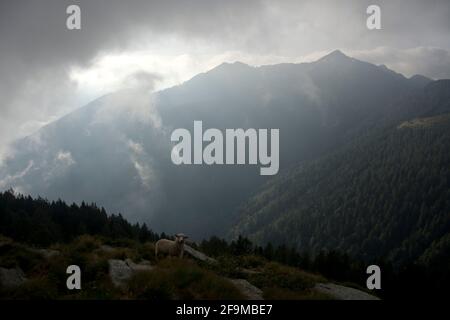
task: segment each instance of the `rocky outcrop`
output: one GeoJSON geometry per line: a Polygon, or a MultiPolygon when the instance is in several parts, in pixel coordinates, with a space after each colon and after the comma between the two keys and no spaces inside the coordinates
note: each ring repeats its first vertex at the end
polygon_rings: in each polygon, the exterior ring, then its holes
{"type": "Polygon", "coordinates": [[[341,300],[381,300],[377,297],[360,290],[331,283],[317,283],[314,289],[319,292],[326,294],[336,299],[341,300]]]}
{"type": "Polygon", "coordinates": [[[132,276],[135,272],[144,271],[151,271],[154,267],[149,264],[151,263],[147,261],[143,261],[138,264],[135,263],[130,259],[123,260],[113,259],[108,260],[109,268],[109,274],[114,285],[120,287],[125,285],[126,283],[132,276]]]}
{"type": "Polygon", "coordinates": [[[154,269],[154,265],[153,267],[150,262],[151,261],[143,260],[138,264],[134,263],[131,259],[127,259],[125,260],[126,264],[132,269],[132,271],[138,272],[136,271],[150,271],[154,269]]]}
{"type": "Polygon", "coordinates": [[[184,247],[184,252],[188,253],[191,256],[201,261],[212,264],[217,263],[217,260],[213,258],[209,257],[203,253],[194,249],[191,247],[185,244],[184,247]]]}
{"type": "MultiPolygon", "coordinates": [[[[253,285],[244,279],[232,279],[228,278],[229,281],[233,283],[233,284],[242,294],[247,300],[263,300],[263,294],[262,290],[253,285]]],[[[198,251],[187,245],[184,245],[184,251],[193,257],[199,260],[211,264],[215,264],[219,262],[215,259],[210,257],[199,251],[198,251]]],[[[251,274],[261,273],[260,272],[242,268],[239,269],[242,273],[251,274]]]]}
{"type": "Polygon", "coordinates": [[[233,284],[243,295],[247,300],[263,300],[263,294],[262,290],[253,285],[246,280],[244,279],[229,279],[233,284]]]}

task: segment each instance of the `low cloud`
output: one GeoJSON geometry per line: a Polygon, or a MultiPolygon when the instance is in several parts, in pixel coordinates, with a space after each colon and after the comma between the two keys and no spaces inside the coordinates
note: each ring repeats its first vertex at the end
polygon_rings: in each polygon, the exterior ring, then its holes
{"type": "Polygon", "coordinates": [[[124,89],[104,97],[99,106],[95,109],[95,113],[90,124],[91,126],[97,123],[103,123],[109,125],[120,125],[119,121],[124,119],[133,120],[137,122],[152,126],[154,128],[159,129],[162,125],[162,121],[154,102],[154,97],[152,93],[146,90],[138,89],[124,89]]]}
{"type": "Polygon", "coordinates": [[[76,163],[72,156],[71,152],[67,151],[60,150],[57,154],[55,159],[58,164],[64,167],[68,167],[73,165],[76,163]]]}
{"type": "Polygon", "coordinates": [[[156,178],[154,170],[151,168],[149,158],[142,144],[129,139],[127,142],[127,146],[130,152],[130,160],[134,167],[141,184],[145,189],[149,190],[156,185],[156,178]]]}
{"type": "Polygon", "coordinates": [[[123,86],[128,89],[138,89],[152,91],[154,90],[156,82],[162,79],[161,78],[161,77],[155,74],[149,72],[143,71],[138,71],[126,77],[123,86]]]}
{"type": "Polygon", "coordinates": [[[50,185],[53,180],[66,174],[69,169],[76,164],[76,162],[72,155],[70,151],[60,150],[54,155],[54,159],[48,162],[44,160],[40,165],[43,170],[43,178],[46,183],[50,185]]]}
{"type": "Polygon", "coordinates": [[[33,160],[30,160],[25,168],[21,171],[13,175],[8,175],[1,180],[0,181],[0,189],[11,188],[18,189],[18,183],[19,185],[22,181],[22,180],[30,171],[33,168],[34,164],[33,160]]]}

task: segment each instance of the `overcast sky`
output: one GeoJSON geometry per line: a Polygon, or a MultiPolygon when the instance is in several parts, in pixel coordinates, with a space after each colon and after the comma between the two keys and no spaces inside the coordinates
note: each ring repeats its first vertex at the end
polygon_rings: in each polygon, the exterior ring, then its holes
{"type": "Polygon", "coordinates": [[[0,5],[0,157],[6,154],[8,142],[33,132],[46,123],[50,122],[101,95],[125,87],[141,87],[156,90],[182,82],[225,61],[231,62],[238,60],[254,65],[293,62],[311,61],[335,49],[340,49],[348,55],[378,64],[383,64],[408,76],[418,73],[434,78],[450,78],[450,1],[417,0],[291,1],[226,1],[202,0],[198,1],[106,0],[1,0],[0,5]],[[366,27],[366,9],[369,4],[379,4],[382,15],[382,30],[369,31],[366,27]],[[71,31],[66,29],[66,7],[77,3],[81,9],[81,30],[71,31]]]}

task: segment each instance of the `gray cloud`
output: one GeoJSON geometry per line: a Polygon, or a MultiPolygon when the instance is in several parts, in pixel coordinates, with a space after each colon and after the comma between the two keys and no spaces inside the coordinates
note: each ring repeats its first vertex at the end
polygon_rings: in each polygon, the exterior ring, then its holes
{"type": "MultiPolygon", "coordinates": [[[[77,85],[68,76],[71,66],[88,68],[100,54],[146,49],[151,44],[155,50],[173,50],[184,55],[183,48],[170,48],[170,38],[180,39],[190,45],[190,54],[201,56],[206,48],[213,47],[213,52],[219,54],[228,51],[234,51],[252,55],[282,56],[295,61],[302,56],[338,48],[378,64],[384,63],[395,70],[409,74],[420,73],[435,78],[450,78],[449,60],[450,38],[450,4],[447,0],[415,1],[400,0],[358,1],[296,1],[292,0],[280,1],[222,1],[206,0],[184,1],[167,0],[161,1],[135,0],[126,1],[114,0],[42,0],[0,1],[0,96],[2,100],[0,107],[0,155],[11,139],[30,133],[40,126],[76,108],[84,100],[77,95],[77,85]],[[382,9],[382,30],[370,31],[365,28],[365,8],[372,3],[378,3],[382,9]],[[82,31],[69,31],[65,29],[66,7],[75,3],[80,5],[82,16],[82,31]]],[[[127,79],[126,86],[152,87],[160,79],[152,73],[137,73],[127,79]]]]}
{"type": "Polygon", "coordinates": [[[124,88],[137,89],[144,89],[151,90],[155,87],[155,83],[160,80],[161,80],[161,76],[160,76],[156,74],[143,71],[137,71],[137,72],[131,74],[131,75],[127,76],[123,84],[124,88]]]}

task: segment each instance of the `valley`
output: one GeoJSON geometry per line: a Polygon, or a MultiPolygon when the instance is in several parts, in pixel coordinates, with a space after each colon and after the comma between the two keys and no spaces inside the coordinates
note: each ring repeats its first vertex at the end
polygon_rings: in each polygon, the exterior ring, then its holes
{"type": "MultiPolygon", "coordinates": [[[[51,200],[63,199],[68,202],[101,204],[109,212],[121,214],[131,222],[145,223],[158,232],[176,233],[181,231],[198,241],[214,235],[232,240],[243,234],[262,247],[268,243],[291,246],[300,252],[318,253],[323,250],[338,250],[367,261],[378,258],[386,259],[399,265],[416,261],[434,261],[446,253],[449,228],[449,160],[448,155],[449,135],[448,115],[450,111],[448,80],[433,81],[421,76],[407,78],[391,70],[349,57],[338,50],[314,62],[253,67],[241,63],[223,64],[178,86],[155,93],[149,100],[139,99],[139,91],[114,93],[100,98],[38,131],[29,137],[16,142],[14,155],[0,169],[2,188],[12,188],[22,193],[51,200]],[[228,128],[277,128],[279,132],[279,151],[273,158],[272,169],[280,168],[275,176],[261,176],[257,165],[224,166],[182,166],[172,163],[170,133],[179,128],[188,128],[185,133],[195,138],[193,124],[199,119],[210,128],[224,132],[228,128]]],[[[191,144],[194,164],[204,154],[191,144]]],[[[253,164],[256,159],[254,154],[249,159],[253,164]]]]}

